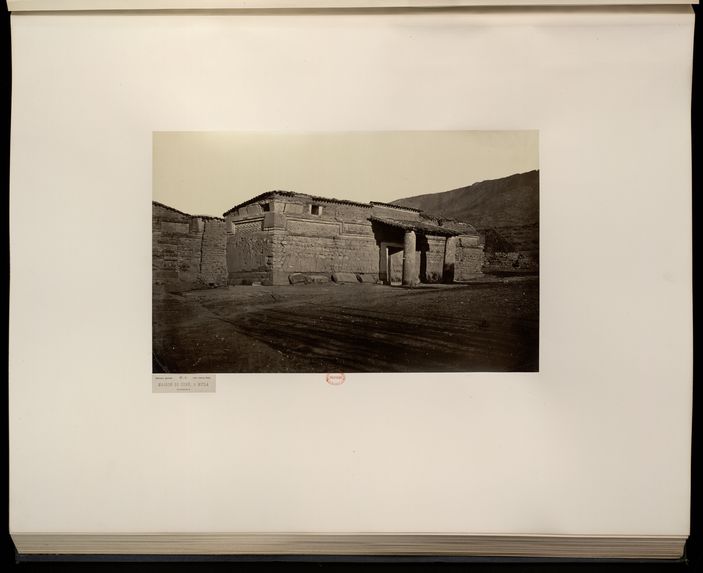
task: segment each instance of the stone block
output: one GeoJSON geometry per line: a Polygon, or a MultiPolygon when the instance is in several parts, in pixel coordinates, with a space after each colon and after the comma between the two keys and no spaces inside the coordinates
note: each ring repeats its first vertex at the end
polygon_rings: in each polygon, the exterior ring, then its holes
{"type": "Polygon", "coordinates": [[[479,243],[479,236],[463,236],[459,238],[459,245],[462,247],[478,247],[479,243]]]}
{"type": "Polygon", "coordinates": [[[330,282],[330,278],[329,275],[321,274],[304,274],[305,282],[309,284],[326,283],[330,282]]]}
{"type": "Polygon", "coordinates": [[[290,285],[289,275],[292,273],[274,270],[266,274],[262,279],[268,281],[262,283],[266,286],[270,286],[273,285],[277,286],[290,285]]]}
{"type": "Polygon", "coordinates": [[[257,204],[250,204],[239,209],[239,213],[246,216],[251,217],[261,214],[261,207],[257,204]]]}
{"type": "Polygon", "coordinates": [[[295,203],[286,203],[285,205],[284,212],[288,213],[297,214],[302,214],[303,212],[303,205],[295,203]]]}
{"type": "Polygon", "coordinates": [[[291,284],[300,284],[308,282],[305,275],[301,273],[294,273],[289,275],[288,279],[291,284]]]}
{"type": "Polygon", "coordinates": [[[356,274],[349,272],[336,272],[332,274],[332,280],[337,283],[358,283],[359,281],[357,278],[356,274]]]}
{"type": "Polygon", "coordinates": [[[378,276],[374,274],[364,273],[357,273],[356,276],[358,281],[364,283],[371,283],[373,284],[378,282],[378,276]]]}
{"type": "Polygon", "coordinates": [[[264,230],[269,229],[286,229],[286,217],[283,213],[268,212],[264,214],[263,227],[264,230]]]}
{"type": "Polygon", "coordinates": [[[161,229],[162,233],[186,234],[190,231],[190,226],[188,222],[178,222],[162,221],[161,225],[161,229]]]}

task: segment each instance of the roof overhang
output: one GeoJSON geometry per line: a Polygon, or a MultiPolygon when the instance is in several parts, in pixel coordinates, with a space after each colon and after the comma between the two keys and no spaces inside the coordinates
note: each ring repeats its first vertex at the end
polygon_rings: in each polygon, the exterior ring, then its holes
{"type": "Polygon", "coordinates": [[[413,231],[420,234],[442,236],[449,237],[462,235],[462,233],[440,226],[420,221],[402,220],[385,217],[372,216],[368,218],[372,222],[407,231],[413,231]]]}

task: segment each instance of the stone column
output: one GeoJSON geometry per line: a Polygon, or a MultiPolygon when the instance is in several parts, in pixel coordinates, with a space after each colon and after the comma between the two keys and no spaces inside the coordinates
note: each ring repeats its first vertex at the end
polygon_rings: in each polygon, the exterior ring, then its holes
{"type": "Polygon", "coordinates": [[[388,248],[386,244],[382,242],[379,249],[379,281],[385,284],[390,285],[390,276],[388,276],[388,248]]]}
{"type": "Polygon", "coordinates": [[[417,281],[416,256],[416,237],[415,232],[411,230],[406,230],[404,237],[404,242],[402,284],[405,286],[413,286],[417,281]]]}
{"type": "Polygon", "coordinates": [[[450,283],[454,281],[455,267],[456,241],[456,237],[450,236],[446,237],[443,268],[443,282],[450,283]]]}

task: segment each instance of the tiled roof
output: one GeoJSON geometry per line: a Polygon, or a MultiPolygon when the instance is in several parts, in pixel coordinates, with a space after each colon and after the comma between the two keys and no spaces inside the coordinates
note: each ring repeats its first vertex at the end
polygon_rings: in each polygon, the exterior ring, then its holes
{"type": "Polygon", "coordinates": [[[421,221],[395,219],[387,217],[370,216],[368,220],[404,230],[410,230],[425,234],[445,236],[457,236],[463,234],[457,231],[436,225],[421,221]]]}
{"type": "Polygon", "coordinates": [[[443,227],[450,228],[458,231],[463,235],[474,235],[478,236],[478,232],[474,226],[464,221],[457,219],[444,216],[434,216],[421,212],[420,215],[421,219],[432,221],[431,224],[438,224],[443,227]]]}
{"type": "Polygon", "coordinates": [[[152,205],[155,206],[161,207],[165,209],[185,216],[190,217],[191,217],[191,215],[169,206],[162,203],[156,201],[152,201],[152,205]]]}
{"type": "MultiPolygon", "coordinates": [[[[344,204],[362,207],[370,208],[372,206],[367,203],[362,203],[349,200],[322,197],[320,196],[308,196],[314,201],[331,203],[344,204]]],[[[301,194],[301,196],[307,196],[302,194],[301,194]]]]}
{"type": "Polygon", "coordinates": [[[224,221],[224,219],[220,217],[205,215],[192,215],[179,210],[164,204],[156,201],[152,201],[152,205],[160,207],[187,217],[204,219],[205,220],[215,220],[224,221]]]}
{"type": "Polygon", "coordinates": [[[368,208],[370,208],[371,204],[357,202],[349,200],[340,199],[309,195],[307,194],[281,190],[275,190],[273,191],[265,192],[233,207],[224,213],[223,216],[226,216],[235,210],[268,198],[276,196],[291,197],[299,197],[308,199],[312,201],[331,203],[344,204],[368,208]]]}
{"type": "Polygon", "coordinates": [[[397,204],[380,202],[370,201],[371,205],[375,205],[385,207],[414,212],[418,213],[422,213],[422,210],[397,204]]]}
{"type": "Polygon", "coordinates": [[[258,195],[248,200],[234,206],[227,211],[223,213],[223,216],[226,216],[237,209],[259,201],[269,197],[276,196],[274,195],[291,197],[301,195],[291,191],[275,190],[273,191],[269,191],[258,195]]]}
{"type": "Polygon", "coordinates": [[[224,218],[220,217],[205,215],[192,215],[192,217],[197,218],[199,218],[205,220],[212,220],[223,221],[224,223],[224,218]]]}

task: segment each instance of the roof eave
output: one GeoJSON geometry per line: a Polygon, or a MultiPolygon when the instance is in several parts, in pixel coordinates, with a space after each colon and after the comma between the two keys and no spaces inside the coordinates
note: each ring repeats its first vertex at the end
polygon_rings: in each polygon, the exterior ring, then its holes
{"type": "Polygon", "coordinates": [[[417,225],[413,225],[412,222],[396,221],[392,221],[377,217],[369,217],[370,222],[376,222],[380,224],[384,224],[394,228],[413,231],[417,233],[428,235],[446,236],[447,237],[460,236],[462,233],[449,229],[438,227],[434,227],[429,229],[421,227],[417,225]]]}

